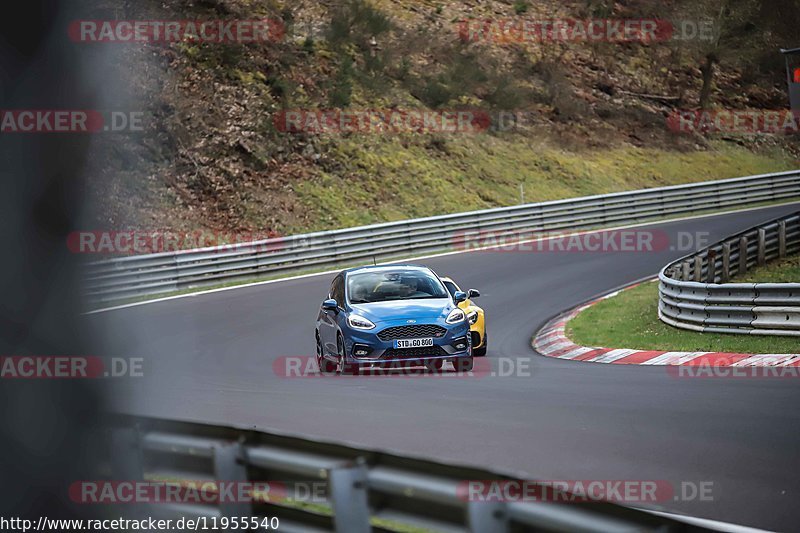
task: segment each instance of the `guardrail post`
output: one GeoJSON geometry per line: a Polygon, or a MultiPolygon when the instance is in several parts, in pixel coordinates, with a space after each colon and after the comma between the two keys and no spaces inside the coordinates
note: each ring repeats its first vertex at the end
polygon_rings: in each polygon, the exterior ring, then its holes
{"type": "MultiPolygon", "coordinates": [[[[110,438],[111,442],[110,467],[112,477],[116,482],[127,481],[144,481],[144,471],[143,449],[139,427],[126,427],[112,430],[110,438]]],[[[141,502],[134,505],[129,512],[132,518],[144,519],[155,514],[154,504],[141,502]]]]}
{"type": "Polygon", "coordinates": [[[739,241],[739,264],[737,274],[741,276],[747,272],[748,245],[748,240],[746,236],[742,236],[739,241]]]}
{"type": "Polygon", "coordinates": [[[783,220],[778,222],[778,250],[779,258],[783,258],[786,257],[786,222],[787,221],[783,220]]]}
{"type": "Polygon", "coordinates": [[[758,266],[764,266],[766,263],[766,230],[760,227],[758,230],[757,255],[757,260],[758,266]]]}
{"type": "Polygon", "coordinates": [[[329,470],[329,495],[332,503],[335,528],[336,533],[367,533],[371,531],[367,492],[367,470],[366,463],[363,458],[358,458],[354,466],[338,467],[329,470]]]}
{"type": "Polygon", "coordinates": [[[708,266],[707,277],[707,283],[714,284],[716,277],[716,251],[710,248],[707,253],[708,266]]]}
{"type": "Polygon", "coordinates": [[[730,264],[731,248],[731,244],[727,242],[723,244],[722,251],[722,266],[721,279],[722,283],[727,283],[730,279],[730,264]]]}
{"type": "Polygon", "coordinates": [[[682,264],[681,275],[681,281],[687,281],[689,280],[690,272],[690,265],[688,261],[684,261],[682,264]]]}
{"type": "Polygon", "coordinates": [[[479,533],[487,531],[498,532],[502,533],[508,531],[508,514],[504,502],[470,502],[467,509],[468,517],[468,528],[470,532],[479,533]]]}
{"type": "Polygon", "coordinates": [[[699,256],[695,256],[694,261],[694,281],[698,282],[702,282],[702,258],[699,256]]]}
{"type": "Polygon", "coordinates": [[[143,480],[144,474],[142,455],[142,449],[140,445],[140,437],[137,428],[123,428],[114,430],[111,435],[111,466],[112,476],[119,481],[136,481],[143,480]]]}
{"type": "MultiPolygon", "coordinates": [[[[223,482],[230,483],[241,483],[247,481],[247,472],[244,458],[242,442],[236,442],[214,446],[214,470],[217,483],[223,482]]],[[[247,517],[252,516],[252,502],[225,501],[220,490],[220,497],[219,508],[221,516],[230,517],[247,517]]],[[[234,489],[232,494],[239,494],[238,489],[234,489]]]]}

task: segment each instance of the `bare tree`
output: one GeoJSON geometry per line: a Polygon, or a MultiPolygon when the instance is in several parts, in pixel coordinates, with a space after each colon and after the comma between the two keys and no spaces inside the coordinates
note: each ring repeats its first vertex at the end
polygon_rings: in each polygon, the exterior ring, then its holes
{"type": "Polygon", "coordinates": [[[786,32],[781,27],[781,15],[769,17],[763,15],[779,5],[787,11],[787,16],[792,17],[796,16],[798,0],[778,0],[774,3],[770,0],[708,0],[693,2],[689,7],[679,8],[677,15],[711,24],[712,32],[705,38],[696,38],[679,41],[681,48],[698,62],[701,75],[701,84],[698,101],[699,108],[706,109],[712,106],[713,90],[717,72],[721,69],[740,69],[744,71],[758,70],[760,62],[771,53],[777,53],[776,36],[786,32]]]}

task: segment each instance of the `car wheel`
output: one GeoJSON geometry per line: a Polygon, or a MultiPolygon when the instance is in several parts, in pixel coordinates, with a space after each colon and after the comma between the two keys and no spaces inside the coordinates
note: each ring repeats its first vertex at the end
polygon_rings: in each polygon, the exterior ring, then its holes
{"type": "Polygon", "coordinates": [[[352,375],[357,373],[358,371],[357,367],[354,365],[346,363],[344,343],[342,338],[340,334],[337,338],[337,348],[338,362],[336,366],[336,370],[338,374],[345,375],[352,375]]]}
{"type": "Polygon", "coordinates": [[[322,373],[328,374],[332,373],[336,371],[336,365],[327,359],[324,358],[323,353],[323,349],[321,341],[319,337],[319,333],[316,331],[316,342],[317,360],[319,371],[322,373]]]}
{"type": "Polygon", "coordinates": [[[435,360],[430,360],[425,362],[425,366],[428,371],[433,372],[441,372],[443,366],[443,362],[440,358],[435,360]]]}
{"type": "Polygon", "coordinates": [[[473,351],[473,356],[479,357],[483,357],[486,356],[488,347],[488,335],[486,334],[484,335],[483,346],[480,348],[474,348],[473,351]]]}
{"type": "Polygon", "coordinates": [[[467,357],[454,360],[453,365],[456,372],[469,372],[473,370],[474,362],[473,357],[467,357]]]}

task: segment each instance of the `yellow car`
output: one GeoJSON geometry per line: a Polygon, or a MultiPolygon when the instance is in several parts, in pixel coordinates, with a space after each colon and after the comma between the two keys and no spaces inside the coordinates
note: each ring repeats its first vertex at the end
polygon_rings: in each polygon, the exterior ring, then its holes
{"type": "MultiPolygon", "coordinates": [[[[484,310],[473,303],[472,299],[479,297],[481,293],[476,289],[471,289],[466,292],[468,296],[467,300],[459,304],[459,308],[463,310],[467,315],[470,325],[470,329],[473,351],[473,356],[481,357],[486,355],[488,342],[484,310]]],[[[458,286],[451,278],[445,277],[440,278],[445,285],[451,296],[456,292],[461,290],[458,286]]]]}

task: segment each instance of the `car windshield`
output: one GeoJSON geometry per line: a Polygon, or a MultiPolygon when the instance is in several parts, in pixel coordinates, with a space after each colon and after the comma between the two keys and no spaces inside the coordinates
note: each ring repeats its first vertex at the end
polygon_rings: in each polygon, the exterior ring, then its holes
{"type": "Polygon", "coordinates": [[[368,272],[349,274],[347,283],[349,300],[351,304],[369,303],[395,300],[448,298],[448,293],[439,280],[432,273],[421,270],[399,270],[395,271],[368,272]]]}

